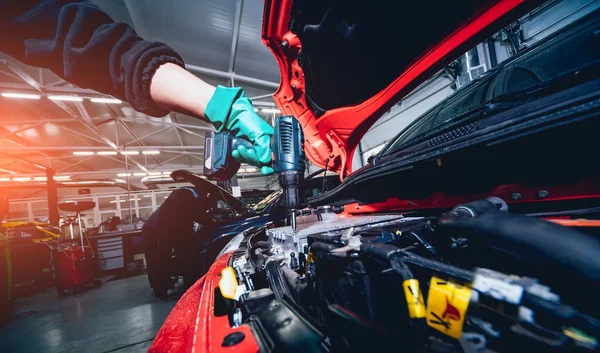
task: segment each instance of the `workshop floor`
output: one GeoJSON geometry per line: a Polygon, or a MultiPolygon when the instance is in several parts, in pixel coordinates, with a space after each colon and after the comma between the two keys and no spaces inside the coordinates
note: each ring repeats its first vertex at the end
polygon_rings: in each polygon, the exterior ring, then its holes
{"type": "Polygon", "coordinates": [[[182,293],[180,288],[176,286],[176,294],[170,295],[169,300],[164,301],[154,298],[148,284],[147,276],[141,275],[133,277],[110,281],[106,277],[101,288],[93,288],[81,293],[59,297],[53,287],[42,293],[15,301],[15,317],[11,323],[0,328],[0,353],[14,352],[22,353],[29,352],[146,352],[158,330],[182,293]]]}

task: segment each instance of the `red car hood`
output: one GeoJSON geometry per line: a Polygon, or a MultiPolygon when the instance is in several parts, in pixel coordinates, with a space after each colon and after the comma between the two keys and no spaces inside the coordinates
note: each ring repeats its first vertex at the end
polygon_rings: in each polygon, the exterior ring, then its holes
{"type": "Polygon", "coordinates": [[[313,163],[346,176],[351,172],[353,154],[361,139],[374,122],[405,95],[467,50],[537,5],[540,1],[511,0],[489,1],[421,1],[408,4],[397,1],[349,2],[332,0],[313,2],[298,0],[266,0],[263,20],[262,41],[275,55],[280,69],[281,85],[273,97],[282,114],[295,116],[304,128],[306,154],[313,163]]]}

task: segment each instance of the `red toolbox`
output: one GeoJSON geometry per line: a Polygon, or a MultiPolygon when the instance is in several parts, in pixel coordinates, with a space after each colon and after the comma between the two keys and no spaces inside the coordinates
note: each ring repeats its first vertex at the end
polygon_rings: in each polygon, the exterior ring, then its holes
{"type": "Polygon", "coordinates": [[[98,273],[98,262],[90,246],[84,246],[85,254],[80,245],[66,244],[59,244],[54,255],[54,262],[56,277],[56,286],[58,294],[64,294],[65,290],[69,290],[74,292],[86,286],[91,285],[100,286],[101,281],[94,279],[98,273]]]}

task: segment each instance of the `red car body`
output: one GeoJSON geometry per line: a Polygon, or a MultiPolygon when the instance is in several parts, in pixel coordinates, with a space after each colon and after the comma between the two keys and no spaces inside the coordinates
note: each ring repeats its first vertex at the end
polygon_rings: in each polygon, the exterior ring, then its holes
{"type": "MultiPolygon", "coordinates": [[[[262,40],[275,56],[281,72],[281,85],[273,97],[283,115],[292,115],[299,120],[304,130],[306,155],[314,164],[337,172],[343,177],[350,175],[352,158],[361,138],[379,117],[404,96],[457,57],[501,28],[538,5],[538,1],[512,0],[490,1],[476,10],[474,15],[439,42],[431,45],[427,51],[415,54],[412,64],[387,86],[378,93],[360,104],[328,110],[318,117],[310,108],[306,100],[303,68],[298,64],[298,53],[302,48],[302,44],[296,35],[290,31],[290,14],[294,0],[266,0],[263,21],[262,40]]],[[[187,291],[168,317],[150,348],[149,352],[258,352],[260,348],[249,327],[243,324],[235,328],[230,327],[227,316],[215,316],[213,298],[222,270],[226,268],[234,249],[221,255],[214,263],[206,275],[187,291]],[[244,341],[233,347],[221,346],[225,337],[237,332],[244,334],[244,341]]],[[[451,195],[441,192],[432,194],[427,198],[409,201],[392,198],[384,202],[365,204],[354,203],[345,206],[345,216],[350,217],[361,214],[385,211],[403,211],[421,209],[446,209],[467,201],[494,195],[514,203],[540,202],[596,198],[600,197],[600,187],[593,179],[570,186],[540,185],[534,187],[526,185],[500,185],[484,195],[451,195]],[[548,197],[540,198],[537,192],[541,189],[547,190],[548,197]],[[513,198],[513,194],[519,194],[519,199],[513,198]]],[[[557,223],[574,226],[587,225],[566,222],[556,219],[557,223]]]]}

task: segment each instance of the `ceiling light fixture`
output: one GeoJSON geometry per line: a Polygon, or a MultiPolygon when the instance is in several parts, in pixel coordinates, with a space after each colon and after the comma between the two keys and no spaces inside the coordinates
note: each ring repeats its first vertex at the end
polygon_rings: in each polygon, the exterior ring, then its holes
{"type": "Polygon", "coordinates": [[[151,172],[147,173],[149,176],[157,176],[163,174],[160,172],[151,172]]]}
{"type": "Polygon", "coordinates": [[[258,112],[259,110],[257,108],[253,108],[254,110],[254,112],[258,112]]]}
{"type": "Polygon", "coordinates": [[[77,151],[72,153],[74,154],[72,155],[79,156],[89,156],[94,155],[94,152],[92,151],[77,151]]]}
{"type": "Polygon", "coordinates": [[[54,176],[53,179],[56,180],[70,180],[71,177],[66,175],[60,175],[58,176],[54,176]]]}
{"type": "Polygon", "coordinates": [[[122,102],[121,100],[113,98],[90,98],[91,102],[97,103],[112,104],[121,104],[122,102]]]}
{"type": "Polygon", "coordinates": [[[148,174],[144,172],[135,172],[137,173],[133,173],[133,176],[139,177],[140,176],[145,176],[148,174]]]}
{"type": "Polygon", "coordinates": [[[1,179],[0,177],[0,182],[4,182],[11,181],[11,180],[10,178],[2,177],[1,179]]]}
{"type": "Polygon", "coordinates": [[[279,109],[269,108],[261,108],[260,110],[265,113],[276,113],[276,114],[280,113],[280,110],[279,109]]]}
{"type": "Polygon", "coordinates": [[[118,173],[117,176],[119,177],[123,177],[132,176],[132,174],[130,173],[118,173]]]}
{"type": "Polygon", "coordinates": [[[138,155],[139,153],[139,151],[120,151],[121,155],[138,155]]]}
{"type": "Polygon", "coordinates": [[[150,198],[153,196],[151,195],[146,194],[142,196],[145,198],[150,198]]]}
{"type": "Polygon", "coordinates": [[[66,101],[79,102],[83,101],[83,98],[75,96],[67,96],[55,95],[51,95],[47,97],[49,98],[48,99],[56,101],[66,101]]]}
{"type": "Polygon", "coordinates": [[[120,179],[115,179],[115,182],[122,183],[126,183],[126,180],[120,179]]]}
{"type": "Polygon", "coordinates": [[[97,153],[98,155],[107,156],[113,156],[119,154],[115,151],[98,151],[97,153]]]}
{"type": "Polygon", "coordinates": [[[160,154],[160,151],[156,150],[149,150],[145,151],[142,151],[142,154],[147,155],[156,155],[160,154]]]}
{"type": "Polygon", "coordinates": [[[14,181],[21,182],[27,181],[30,181],[31,179],[31,177],[16,177],[11,179],[14,181]]]}
{"type": "Polygon", "coordinates": [[[168,171],[164,171],[164,172],[161,173],[165,175],[169,175],[173,172],[168,171]]]}
{"type": "Polygon", "coordinates": [[[33,177],[33,180],[38,181],[47,181],[47,177],[33,177]]]}
{"type": "Polygon", "coordinates": [[[42,97],[39,95],[34,94],[14,93],[10,93],[6,92],[8,93],[1,93],[2,96],[6,98],[13,98],[32,99],[39,99],[42,97]]]}

